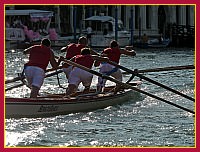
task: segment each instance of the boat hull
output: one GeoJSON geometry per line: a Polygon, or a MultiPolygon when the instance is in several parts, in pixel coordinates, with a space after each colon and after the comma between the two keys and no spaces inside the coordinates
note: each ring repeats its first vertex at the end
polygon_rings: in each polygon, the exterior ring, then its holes
{"type": "Polygon", "coordinates": [[[5,117],[8,118],[12,118],[33,117],[47,117],[67,114],[81,112],[85,112],[92,111],[97,109],[101,109],[105,108],[109,106],[120,104],[127,101],[133,97],[133,95],[139,94],[130,89],[128,90],[122,91],[116,94],[110,93],[105,93],[99,94],[93,93],[86,95],[76,97],[68,98],[63,98],[63,95],[56,95],[47,97],[31,98],[6,98],[5,103],[5,117]]]}

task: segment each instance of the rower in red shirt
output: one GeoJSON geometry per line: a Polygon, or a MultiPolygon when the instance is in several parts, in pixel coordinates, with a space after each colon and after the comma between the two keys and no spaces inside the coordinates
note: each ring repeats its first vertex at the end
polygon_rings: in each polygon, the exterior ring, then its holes
{"type": "Polygon", "coordinates": [[[25,64],[25,68],[24,70],[25,76],[27,79],[29,87],[30,85],[31,91],[30,97],[32,98],[36,98],[43,83],[45,75],[45,71],[49,63],[51,64],[53,68],[57,68],[60,63],[60,59],[59,58],[58,63],[55,59],[54,53],[52,51],[50,47],[51,47],[51,43],[49,39],[46,38],[42,39],[42,40],[40,45],[35,45],[28,48],[24,50],[24,54],[30,54],[28,63],[25,64]]]}
{"type": "MultiPolygon", "coordinates": [[[[118,42],[114,40],[113,39],[110,43],[110,47],[103,50],[101,56],[106,57],[108,57],[109,60],[114,62],[118,64],[119,64],[119,62],[121,54],[124,54],[130,56],[135,56],[136,54],[136,53],[133,49],[132,51],[132,47],[128,46],[127,45],[125,49],[120,49],[119,46],[118,42]]],[[[100,70],[99,72],[109,76],[110,75],[116,79],[120,81],[122,81],[122,74],[120,69],[108,63],[101,62],[101,64],[98,62],[96,62],[95,65],[100,65],[100,70]]],[[[106,80],[107,79],[102,79],[102,77],[98,77],[97,91],[101,92],[105,86],[106,80]]]]}
{"type": "MultiPolygon", "coordinates": [[[[82,36],[81,36],[78,41],[78,44],[72,43],[71,43],[65,47],[61,49],[61,53],[62,52],[66,51],[66,59],[69,60],[74,57],[74,56],[82,54],[81,53],[81,49],[85,48],[86,46],[87,48],[88,42],[88,41],[86,37],[82,36]]],[[[67,64],[66,62],[64,65],[63,63],[63,70],[66,75],[67,79],[68,78],[70,73],[72,70],[72,66],[67,64]]],[[[92,55],[97,55],[97,53],[90,49],[92,55]]]]}
{"type": "MultiPolygon", "coordinates": [[[[69,60],[75,56],[78,55],[82,54],[81,53],[81,49],[86,47],[87,45],[87,38],[85,37],[80,37],[78,41],[78,44],[72,43],[71,43],[65,47],[61,49],[62,52],[66,51],[66,59],[69,60]]],[[[69,76],[69,74],[72,70],[72,66],[67,64],[66,62],[64,65],[63,63],[63,70],[66,75],[67,79],[69,76]]]]}
{"type": "MultiPolygon", "coordinates": [[[[89,91],[93,76],[94,75],[84,70],[77,67],[73,67],[71,72],[70,72],[68,80],[69,84],[67,89],[66,92],[66,96],[69,96],[75,93],[80,83],[82,83],[85,88],[84,91],[84,93],[88,93],[89,91]]],[[[90,48],[83,48],[80,55],[77,55],[70,60],[74,61],[76,63],[86,67],[90,69],[92,68],[94,61],[95,60],[104,61],[104,62],[108,61],[108,58],[102,57],[96,56],[98,55],[91,55],[91,51],[90,48]]]]}

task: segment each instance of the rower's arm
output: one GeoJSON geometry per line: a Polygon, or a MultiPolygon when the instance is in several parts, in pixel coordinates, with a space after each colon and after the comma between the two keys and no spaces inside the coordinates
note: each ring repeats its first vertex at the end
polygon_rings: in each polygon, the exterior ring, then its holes
{"type": "Polygon", "coordinates": [[[136,54],[136,52],[130,47],[132,46],[126,46],[126,48],[120,49],[121,54],[127,55],[130,56],[135,56],[136,54]]]}
{"type": "Polygon", "coordinates": [[[61,61],[61,59],[59,57],[58,62],[56,61],[55,56],[52,50],[51,51],[50,63],[53,68],[57,68],[59,65],[61,61]]]}
{"type": "Polygon", "coordinates": [[[69,45],[66,46],[61,48],[60,50],[63,54],[63,52],[67,52],[68,46],[69,45]]]}
{"type": "Polygon", "coordinates": [[[28,48],[23,51],[23,54],[30,54],[30,49],[31,51],[32,46],[28,48]]]}
{"type": "Polygon", "coordinates": [[[75,62],[75,60],[76,56],[75,56],[71,58],[70,61],[75,62]]]}
{"type": "Polygon", "coordinates": [[[90,53],[93,55],[96,55],[98,56],[101,55],[92,49],[90,49],[90,53]]]}
{"type": "Polygon", "coordinates": [[[103,57],[95,55],[92,55],[92,58],[95,60],[94,65],[95,67],[99,66],[101,62],[107,62],[110,60],[106,57],[103,57]]]}

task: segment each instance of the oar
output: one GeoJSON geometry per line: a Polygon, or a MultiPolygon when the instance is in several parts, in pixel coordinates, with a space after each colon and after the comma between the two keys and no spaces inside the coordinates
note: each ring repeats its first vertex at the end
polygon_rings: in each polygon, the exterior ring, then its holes
{"type": "Polygon", "coordinates": [[[50,77],[63,72],[62,68],[61,70],[59,70],[48,74],[44,77],[46,78],[50,77]]]}
{"type": "Polygon", "coordinates": [[[20,76],[17,77],[10,80],[6,80],[5,83],[5,84],[14,82],[18,81],[22,79],[20,76]]]}
{"type": "Polygon", "coordinates": [[[138,70],[139,73],[152,72],[158,72],[165,71],[180,70],[191,69],[195,69],[195,66],[193,65],[187,65],[185,66],[174,66],[161,68],[149,69],[142,70],[138,70]]]}
{"type": "Polygon", "coordinates": [[[126,87],[136,91],[144,94],[151,97],[162,101],[166,103],[174,106],[181,109],[191,113],[194,114],[195,114],[195,112],[189,109],[188,109],[176,104],[161,98],[149,93],[139,89],[128,84],[122,82],[110,77],[98,72],[88,68],[76,63],[69,60],[63,60],[67,63],[74,66],[84,70],[88,72],[101,77],[105,79],[109,80],[118,84],[126,87]]]}
{"type": "MultiPolygon", "coordinates": [[[[22,78],[23,77],[20,76],[16,77],[10,80],[6,80],[5,83],[6,84],[15,82],[21,80],[22,78]]],[[[48,69],[45,71],[46,73],[49,72],[54,71],[58,69],[61,69],[62,67],[63,66],[58,66],[60,67],[48,69]]]]}
{"type": "Polygon", "coordinates": [[[114,62],[110,61],[108,63],[113,65],[123,70],[128,72],[129,73],[134,75],[140,77],[140,78],[150,82],[154,84],[164,88],[170,91],[186,98],[194,102],[195,102],[195,99],[184,94],[180,92],[178,92],[178,91],[164,85],[151,79],[144,76],[138,73],[137,70],[133,71],[118,64],[114,62]]]}
{"type": "Polygon", "coordinates": [[[23,83],[16,85],[6,89],[4,90],[7,91],[12,90],[12,89],[20,87],[24,85],[24,83],[23,83]]]}
{"type": "MultiPolygon", "coordinates": [[[[184,66],[174,66],[168,67],[158,68],[150,69],[138,70],[138,73],[142,73],[153,72],[157,72],[168,71],[179,70],[194,69],[195,69],[195,66],[193,65],[188,65],[184,66]]],[[[123,72],[123,74],[129,74],[131,73],[126,72],[123,72]]]]}
{"type": "MultiPolygon", "coordinates": [[[[55,75],[63,72],[63,70],[60,70],[53,72],[46,75],[45,78],[47,78],[55,75]]],[[[5,89],[5,91],[11,90],[15,88],[20,87],[24,85],[24,83],[20,83],[22,84],[18,84],[9,88],[5,89]]]]}

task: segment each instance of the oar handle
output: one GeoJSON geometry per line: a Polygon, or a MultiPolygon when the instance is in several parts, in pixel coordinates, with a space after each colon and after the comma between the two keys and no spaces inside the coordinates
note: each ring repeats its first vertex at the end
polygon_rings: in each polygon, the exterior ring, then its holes
{"type": "Polygon", "coordinates": [[[61,70],[59,70],[48,74],[44,77],[46,78],[50,77],[63,72],[62,68],[61,70]]]}

